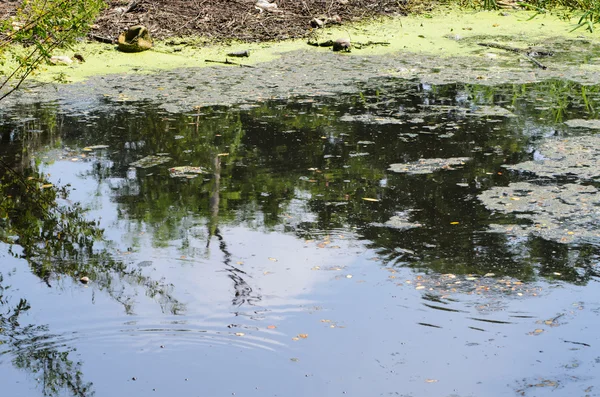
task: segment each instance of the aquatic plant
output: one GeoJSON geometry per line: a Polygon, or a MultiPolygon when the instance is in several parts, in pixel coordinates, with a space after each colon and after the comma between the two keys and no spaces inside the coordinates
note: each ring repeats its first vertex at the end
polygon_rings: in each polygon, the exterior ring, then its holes
{"type": "Polygon", "coordinates": [[[600,21],[600,2],[596,0],[532,0],[518,3],[522,6],[528,9],[536,11],[534,17],[541,14],[554,13],[567,20],[575,17],[579,17],[577,24],[573,30],[584,28],[590,32],[594,32],[594,25],[600,21]]]}
{"type": "Polygon", "coordinates": [[[53,50],[72,44],[78,38],[84,36],[89,29],[91,24],[105,4],[103,0],[24,0],[14,16],[0,22],[0,62],[5,63],[9,57],[15,65],[13,71],[0,82],[0,100],[15,91],[27,77],[31,75],[43,62],[48,61],[51,57],[53,50]],[[23,48],[13,48],[14,44],[20,44],[23,48]]]}

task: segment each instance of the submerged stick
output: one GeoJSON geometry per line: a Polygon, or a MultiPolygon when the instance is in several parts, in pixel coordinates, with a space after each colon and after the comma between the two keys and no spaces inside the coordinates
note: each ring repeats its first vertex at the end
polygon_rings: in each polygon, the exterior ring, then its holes
{"type": "MultiPolygon", "coordinates": [[[[530,55],[532,49],[522,49],[514,47],[507,46],[495,43],[477,43],[481,46],[499,49],[515,53],[520,54],[539,68],[544,70],[548,68],[540,62],[535,59],[530,55]]],[[[552,55],[552,52],[541,52],[545,55],[552,55]]]]}
{"type": "Polygon", "coordinates": [[[205,59],[205,62],[214,63],[224,64],[250,68],[254,68],[254,66],[246,65],[230,61],[227,58],[225,61],[221,61],[205,59]]]}
{"type": "Polygon", "coordinates": [[[529,55],[530,54],[523,53],[522,55],[536,66],[544,70],[548,67],[544,65],[529,55]]]}
{"type": "Polygon", "coordinates": [[[524,50],[517,48],[503,45],[495,43],[478,43],[478,45],[486,47],[495,48],[517,53],[520,53],[524,50]]]}

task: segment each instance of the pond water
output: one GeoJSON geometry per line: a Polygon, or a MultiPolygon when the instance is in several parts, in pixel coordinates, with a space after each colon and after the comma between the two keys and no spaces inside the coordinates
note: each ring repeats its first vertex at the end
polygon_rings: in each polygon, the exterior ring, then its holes
{"type": "Polygon", "coordinates": [[[361,85],[358,94],[265,101],[231,107],[197,107],[183,113],[170,113],[151,102],[106,102],[97,110],[81,111],[52,101],[0,110],[3,189],[0,256],[0,386],[2,396],[499,396],[600,395],[598,336],[600,309],[596,189],[600,175],[586,162],[584,175],[540,172],[517,165],[557,160],[582,155],[577,151],[555,155],[541,151],[578,139],[592,139],[599,106],[600,89],[563,81],[493,86],[458,84],[435,86],[397,79],[375,79],[361,85]],[[534,194],[537,189],[559,189],[548,194],[571,208],[571,213],[534,194]],[[529,199],[530,208],[510,207],[529,199]],[[585,188],[583,193],[567,189],[570,184],[585,188]]]}

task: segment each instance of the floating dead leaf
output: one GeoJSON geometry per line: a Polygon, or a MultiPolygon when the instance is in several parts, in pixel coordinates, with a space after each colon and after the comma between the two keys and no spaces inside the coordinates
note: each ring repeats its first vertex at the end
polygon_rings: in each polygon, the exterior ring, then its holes
{"type": "Polygon", "coordinates": [[[245,263],[241,261],[239,261],[235,263],[238,265],[242,265],[245,263]]]}
{"type": "Polygon", "coordinates": [[[275,258],[269,257],[268,259],[271,261],[275,262],[279,261],[275,258]]]}
{"type": "Polygon", "coordinates": [[[312,270],[320,270],[321,269],[320,266],[314,266],[314,267],[310,269],[312,270]]]}
{"type": "Polygon", "coordinates": [[[364,197],[363,200],[366,201],[373,202],[377,202],[380,200],[373,198],[368,198],[364,197]]]}
{"type": "Polygon", "coordinates": [[[237,336],[241,336],[239,337],[246,335],[244,334],[246,333],[238,332],[234,334],[237,336]]]}
{"type": "Polygon", "coordinates": [[[266,327],[268,328],[266,329],[274,329],[278,328],[274,325],[270,325],[266,327]]]}
{"type": "Polygon", "coordinates": [[[298,334],[298,337],[304,339],[308,338],[308,334],[298,334]]]}
{"type": "Polygon", "coordinates": [[[542,329],[535,329],[534,332],[535,334],[539,334],[544,332],[544,330],[542,329]]]}
{"type": "Polygon", "coordinates": [[[518,201],[521,199],[518,197],[511,197],[510,199],[514,201],[518,201]]]}
{"type": "Polygon", "coordinates": [[[101,149],[105,149],[110,147],[107,145],[91,145],[93,146],[88,146],[83,149],[85,151],[96,150],[101,149]]]}
{"type": "Polygon", "coordinates": [[[198,175],[207,173],[207,171],[201,167],[187,166],[178,166],[169,168],[169,172],[171,177],[176,178],[187,178],[189,179],[194,178],[198,175]]]}
{"type": "Polygon", "coordinates": [[[436,383],[439,381],[436,379],[426,379],[425,382],[430,383],[436,383]]]}
{"type": "Polygon", "coordinates": [[[161,164],[165,163],[171,160],[171,158],[167,156],[150,155],[143,158],[129,164],[129,165],[133,167],[144,168],[149,168],[161,164]]]}
{"type": "Polygon", "coordinates": [[[292,340],[297,341],[300,339],[297,337],[293,337],[292,340]]]}
{"type": "Polygon", "coordinates": [[[350,274],[349,274],[345,276],[347,277],[346,278],[350,279],[350,278],[354,277],[350,274]]]}
{"type": "Polygon", "coordinates": [[[79,281],[84,284],[88,284],[90,280],[89,277],[85,276],[84,276],[80,278],[79,281]]]}
{"type": "Polygon", "coordinates": [[[427,288],[424,286],[418,286],[414,289],[419,290],[427,288]]]}
{"type": "Polygon", "coordinates": [[[318,246],[316,247],[321,248],[325,248],[327,244],[328,243],[322,242],[316,245],[318,246]]]}
{"type": "Polygon", "coordinates": [[[451,225],[457,225],[460,223],[457,221],[453,221],[455,222],[450,222],[451,225]]]}

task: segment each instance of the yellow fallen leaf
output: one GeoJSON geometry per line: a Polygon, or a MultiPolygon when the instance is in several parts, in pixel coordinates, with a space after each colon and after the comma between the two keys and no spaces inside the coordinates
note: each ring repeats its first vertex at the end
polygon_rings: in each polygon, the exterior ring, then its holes
{"type": "Polygon", "coordinates": [[[434,379],[426,379],[425,382],[430,383],[435,383],[439,381],[435,379],[434,379]]]}
{"type": "Polygon", "coordinates": [[[274,329],[278,328],[274,325],[270,325],[266,327],[268,328],[266,329],[274,329]]]}
{"type": "Polygon", "coordinates": [[[457,225],[460,223],[458,221],[454,221],[454,222],[449,223],[452,225],[457,225]]]}
{"type": "Polygon", "coordinates": [[[545,331],[542,329],[536,329],[534,332],[534,333],[539,334],[545,331]]]}
{"type": "Polygon", "coordinates": [[[298,337],[304,339],[308,338],[308,334],[299,334],[298,337]]]}
{"type": "Polygon", "coordinates": [[[237,336],[244,336],[245,334],[241,332],[238,332],[234,334],[237,336]]]}
{"type": "Polygon", "coordinates": [[[220,153],[219,152],[218,157],[229,156],[229,153],[220,153]]]}
{"type": "Polygon", "coordinates": [[[377,202],[380,200],[373,198],[366,198],[366,197],[362,199],[365,201],[373,202],[377,202]]]}
{"type": "Polygon", "coordinates": [[[418,290],[425,289],[425,286],[418,286],[414,289],[418,290]]]}
{"type": "Polygon", "coordinates": [[[279,261],[275,258],[269,257],[268,259],[271,261],[275,262],[279,261]]]}
{"type": "Polygon", "coordinates": [[[297,341],[300,339],[297,337],[293,337],[292,340],[297,341]]]}

